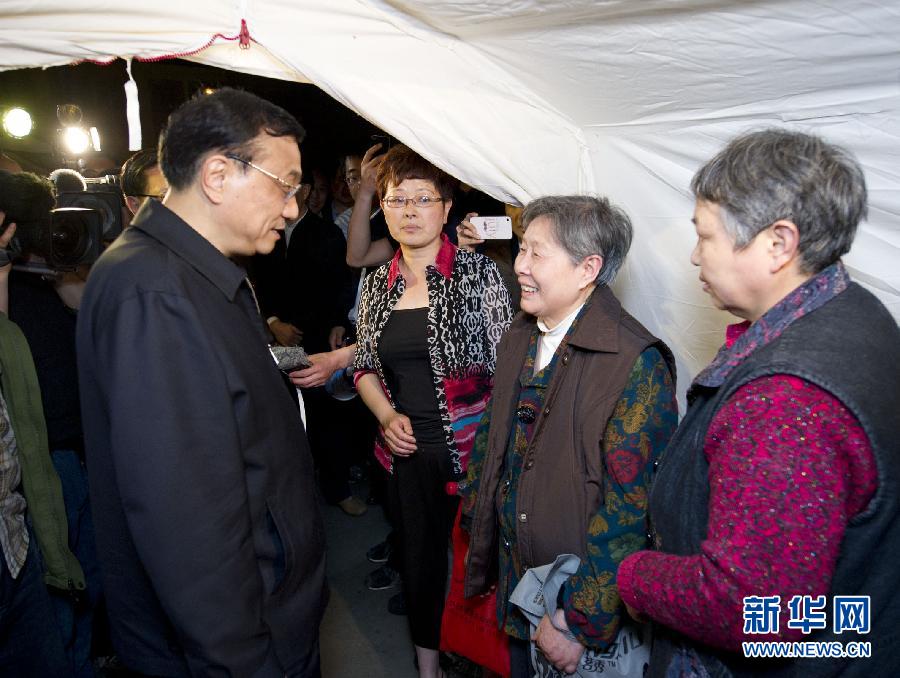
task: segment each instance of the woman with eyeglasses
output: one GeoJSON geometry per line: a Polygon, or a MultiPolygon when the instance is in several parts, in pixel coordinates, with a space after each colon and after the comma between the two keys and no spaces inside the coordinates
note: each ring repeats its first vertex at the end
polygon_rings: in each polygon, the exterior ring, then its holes
{"type": "MultiPolygon", "coordinates": [[[[493,396],[476,437],[463,496],[463,526],[470,534],[465,594],[483,593],[496,580],[498,625],[509,635],[512,677],[527,678],[535,674],[530,660],[530,622],[508,598],[528,569],[553,563],[558,555],[576,554],[582,561],[563,586],[552,619],[546,614],[536,630],[537,656],[567,674],[574,673],[586,648],[605,651],[616,639],[625,612],[616,589],[618,565],[626,555],[646,546],[646,496],[655,461],[676,427],[675,366],[670,350],[623,309],[609,287],[625,258],[633,234],[629,217],[605,199],[586,196],[549,196],[532,201],[522,213],[523,234],[514,267],[521,288],[521,311],[500,343],[493,396]]],[[[542,665],[538,675],[555,675],[542,665]]]]}
{"type": "Polygon", "coordinates": [[[403,583],[411,631],[421,678],[434,678],[443,675],[438,663],[438,648],[447,577],[449,536],[459,500],[445,488],[465,473],[476,427],[492,390],[497,343],[513,317],[509,297],[496,266],[486,257],[457,249],[441,232],[451,207],[454,180],[409,149],[400,145],[387,152],[377,175],[378,193],[390,234],[400,245],[392,260],[375,270],[365,281],[359,305],[355,378],[358,392],[381,425],[375,455],[390,473],[389,499],[396,510],[403,547],[403,583]]]}

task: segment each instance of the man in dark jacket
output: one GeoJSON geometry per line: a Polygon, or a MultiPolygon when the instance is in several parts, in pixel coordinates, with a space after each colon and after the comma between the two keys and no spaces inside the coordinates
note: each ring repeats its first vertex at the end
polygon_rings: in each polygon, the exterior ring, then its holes
{"type": "Polygon", "coordinates": [[[314,493],[312,464],[295,394],[287,388],[267,348],[267,333],[244,272],[231,258],[271,252],[286,222],[296,219],[303,129],[287,112],[248,93],[225,89],[186,103],[173,113],[160,140],[160,163],[170,189],[163,203],[151,200],[140,209],[130,229],[94,264],[78,320],[79,371],[92,502],[115,648],[127,668],[151,675],[319,676],[318,626],[325,604],[323,528],[314,493]]]}

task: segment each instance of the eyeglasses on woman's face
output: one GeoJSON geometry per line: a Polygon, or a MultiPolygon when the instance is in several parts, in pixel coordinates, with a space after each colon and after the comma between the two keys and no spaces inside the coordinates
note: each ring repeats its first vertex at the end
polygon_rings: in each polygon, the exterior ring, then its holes
{"type": "Polygon", "coordinates": [[[409,198],[401,196],[388,196],[381,201],[386,208],[395,209],[402,209],[408,205],[412,205],[418,208],[426,209],[445,201],[440,197],[433,197],[424,195],[409,198]]]}

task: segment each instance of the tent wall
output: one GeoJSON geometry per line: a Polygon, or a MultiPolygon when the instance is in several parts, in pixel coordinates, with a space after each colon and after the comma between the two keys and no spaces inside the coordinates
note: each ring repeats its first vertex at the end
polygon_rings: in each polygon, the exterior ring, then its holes
{"type": "Polygon", "coordinates": [[[606,195],[630,211],[637,231],[633,249],[615,287],[627,307],[672,346],[679,360],[681,392],[721,342],[723,326],[732,318],[711,308],[687,259],[693,243],[692,204],[687,188],[693,172],[734,134],[772,124],[816,132],[855,151],[865,168],[870,192],[870,212],[846,261],[854,277],[874,291],[900,319],[900,7],[894,2],[788,0],[745,2],[722,0],[520,0],[440,1],[332,0],[160,3],[142,10],[82,0],[27,2],[19,0],[0,6],[0,69],[64,64],[75,60],[184,55],[201,62],[281,79],[311,82],[458,177],[502,199],[522,201],[550,193],[594,192],[606,195]],[[237,44],[242,18],[253,40],[246,51],[237,44]]]}

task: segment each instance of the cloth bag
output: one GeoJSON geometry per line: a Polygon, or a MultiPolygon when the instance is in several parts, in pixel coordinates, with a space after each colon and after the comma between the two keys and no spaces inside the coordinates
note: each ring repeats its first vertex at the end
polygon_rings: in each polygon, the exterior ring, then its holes
{"type": "MultiPolygon", "coordinates": [[[[600,652],[586,648],[574,675],[584,678],[642,678],[649,663],[650,651],[650,627],[630,620],[624,620],[614,643],[605,651],[600,652]]],[[[576,572],[580,564],[580,558],[572,554],[562,554],[557,557],[553,563],[528,570],[510,596],[510,601],[519,607],[530,623],[532,636],[545,613],[552,619],[557,608],[556,603],[559,590],[570,576],[576,572]]],[[[530,645],[532,667],[535,671],[536,678],[560,678],[566,674],[555,668],[537,648],[533,640],[530,645]]],[[[575,640],[574,635],[567,631],[562,632],[571,640],[575,640]]]]}
{"type": "Polygon", "coordinates": [[[492,588],[489,593],[466,599],[463,595],[465,575],[465,558],[469,544],[468,534],[460,526],[460,513],[458,512],[452,531],[453,561],[449,591],[442,616],[440,649],[462,656],[504,677],[510,676],[510,661],[507,635],[498,627],[497,615],[496,588],[492,588]]]}

